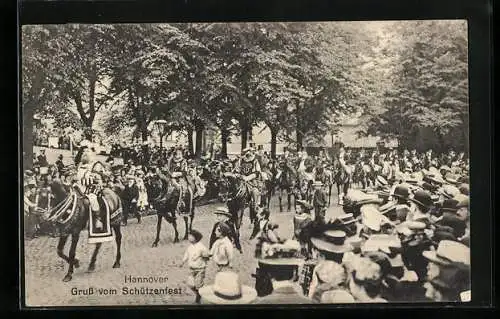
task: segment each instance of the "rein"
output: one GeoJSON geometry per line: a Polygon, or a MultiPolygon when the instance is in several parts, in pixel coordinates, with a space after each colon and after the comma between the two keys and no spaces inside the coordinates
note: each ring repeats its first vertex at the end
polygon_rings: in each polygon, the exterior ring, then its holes
{"type": "Polygon", "coordinates": [[[73,216],[76,208],[77,196],[76,192],[72,191],[67,197],[54,207],[52,209],[50,206],[51,199],[53,195],[52,194],[48,195],[47,208],[42,208],[38,206],[39,196],[38,192],[36,196],[34,205],[36,213],[42,214],[42,218],[46,221],[52,222],[55,221],[64,214],[69,207],[73,204],[71,211],[67,217],[58,223],[65,224],[73,216]]]}

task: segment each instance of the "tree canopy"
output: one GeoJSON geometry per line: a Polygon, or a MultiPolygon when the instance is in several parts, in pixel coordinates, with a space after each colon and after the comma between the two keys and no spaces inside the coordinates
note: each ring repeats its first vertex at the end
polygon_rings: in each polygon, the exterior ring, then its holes
{"type": "Polygon", "coordinates": [[[361,113],[370,117],[362,133],[398,138],[401,145],[409,147],[462,147],[468,143],[467,33],[465,24],[457,21],[415,21],[411,22],[260,23],[123,24],[111,25],[60,25],[24,26],[22,31],[22,104],[25,109],[52,116],[60,123],[93,127],[98,114],[102,114],[105,133],[116,136],[124,128],[133,126],[138,137],[147,140],[151,121],[166,119],[170,130],[184,131],[189,137],[191,151],[200,155],[201,147],[200,133],[206,128],[218,128],[224,151],[230,135],[239,135],[244,148],[249,140],[252,126],[263,122],[270,130],[273,156],[279,139],[301,148],[306,140],[321,140],[338,127],[341,114],[361,113]],[[197,137],[194,146],[192,139],[194,131],[197,137]]]}

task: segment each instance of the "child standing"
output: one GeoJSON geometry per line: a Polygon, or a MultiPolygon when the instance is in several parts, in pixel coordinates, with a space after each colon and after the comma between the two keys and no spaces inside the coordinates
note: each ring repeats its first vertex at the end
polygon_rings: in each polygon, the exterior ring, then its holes
{"type": "Polygon", "coordinates": [[[224,223],[220,223],[217,227],[215,232],[217,239],[214,243],[211,249],[210,254],[212,258],[216,264],[217,268],[217,272],[225,271],[230,270],[232,262],[233,256],[233,244],[229,238],[230,228],[224,223]]]}
{"type": "Polygon", "coordinates": [[[188,239],[190,243],[184,255],[182,262],[179,266],[180,267],[187,263],[190,270],[190,275],[188,278],[188,286],[192,289],[196,296],[195,303],[199,304],[201,299],[198,291],[204,284],[205,272],[209,255],[208,249],[205,246],[201,241],[203,236],[200,232],[192,229],[188,236],[188,239]]]}

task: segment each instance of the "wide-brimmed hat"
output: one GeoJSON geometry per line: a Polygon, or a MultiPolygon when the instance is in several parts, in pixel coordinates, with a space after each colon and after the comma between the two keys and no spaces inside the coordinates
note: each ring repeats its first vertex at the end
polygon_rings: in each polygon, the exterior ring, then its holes
{"type": "Polygon", "coordinates": [[[336,253],[342,253],[347,252],[352,250],[351,245],[347,244],[346,241],[347,236],[345,232],[340,230],[328,230],[323,233],[321,237],[312,237],[311,242],[318,250],[336,253]]]}
{"type": "Polygon", "coordinates": [[[443,172],[447,172],[451,171],[451,168],[450,167],[446,165],[442,165],[439,169],[440,172],[445,171],[443,172]]]}
{"type": "Polygon", "coordinates": [[[385,204],[379,207],[379,209],[378,209],[380,213],[385,215],[386,214],[391,211],[395,209],[397,205],[397,203],[393,201],[390,201],[385,204]]]}
{"type": "Polygon", "coordinates": [[[383,225],[388,224],[393,225],[393,223],[375,207],[372,205],[365,205],[360,208],[362,224],[366,227],[374,231],[380,231],[382,226],[383,225]]]}
{"type": "Polygon", "coordinates": [[[434,203],[431,197],[431,194],[426,191],[422,190],[418,190],[412,195],[414,196],[410,196],[409,200],[413,202],[426,208],[431,208],[434,204],[434,203]]]}
{"type": "Polygon", "coordinates": [[[299,266],[303,264],[304,263],[304,259],[292,257],[274,257],[270,258],[263,258],[257,259],[258,263],[263,265],[276,267],[283,266],[299,266]]]}
{"type": "Polygon", "coordinates": [[[297,205],[301,206],[305,211],[309,211],[313,209],[313,206],[311,204],[304,200],[297,200],[295,201],[297,205]]]}
{"type": "Polygon", "coordinates": [[[343,225],[343,226],[347,225],[351,225],[356,223],[356,219],[354,217],[352,213],[348,213],[350,214],[343,214],[335,217],[335,218],[332,223],[333,224],[343,225]]]}
{"type": "Polygon", "coordinates": [[[470,204],[470,200],[469,196],[464,195],[462,196],[456,196],[454,199],[458,201],[457,205],[456,203],[456,207],[457,209],[464,208],[469,208],[470,204]]]}
{"type": "Polygon", "coordinates": [[[425,258],[437,264],[442,265],[462,264],[470,267],[470,248],[460,242],[448,240],[441,240],[436,250],[434,251],[425,251],[422,253],[425,258]]]}
{"type": "Polygon", "coordinates": [[[450,212],[455,213],[458,209],[457,204],[458,206],[459,201],[455,199],[451,198],[449,199],[445,199],[442,204],[440,208],[440,211],[443,212],[450,212]]]}
{"type": "Polygon", "coordinates": [[[423,232],[427,227],[427,226],[424,222],[414,221],[406,221],[396,226],[396,231],[401,234],[408,236],[416,233],[423,232]]]}
{"type": "Polygon", "coordinates": [[[219,272],[215,275],[214,284],[200,288],[199,291],[200,296],[209,303],[218,304],[247,304],[254,300],[257,296],[256,290],[250,286],[242,285],[238,274],[233,272],[226,271],[224,272],[219,272]]]}
{"type": "Polygon", "coordinates": [[[467,268],[463,268],[461,267],[457,268],[453,267],[447,267],[445,268],[441,268],[438,274],[433,278],[430,281],[431,284],[439,289],[448,290],[458,290],[458,292],[463,291],[470,288],[469,280],[470,272],[467,268]]]}
{"type": "Polygon", "coordinates": [[[247,147],[241,151],[243,152],[241,153],[246,154],[248,152],[254,151],[254,148],[252,147],[247,147]]]}
{"type": "Polygon", "coordinates": [[[391,254],[391,248],[396,249],[401,248],[401,241],[397,235],[379,234],[373,234],[365,241],[361,248],[361,252],[380,251],[387,254],[391,254]]]}
{"type": "Polygon", "coordinates": [[[439,191],[439,193],[443,195],[445,197],[450,199],[454,197],[455,195],[460,194],[460,190],[455,186],[451,185],[443,185],[443,186],[439,191]]]}
{"type": "Polygon", "coordinates": [[[461,193],[465,195],[469,195],[470,191],[470,186],[467,184],[463,183],[458,187],[461,193]]]}
{"type": "Polygon", "coordinates": [[[218,215],[222,215],[230,217],[232,217],[232,216],[227,207],[221,206],[219,208],[218,206],[214,212],[214,214],[218,215]]]}
{"type": "Polygon", "coordinates": [[[451,184],[455,185],[459,183],[459,177],[457,175],[450,173],[449,173],[445,175],[445,181],[451,184]]]}
{"type": "Polygon", "coordinates": [[[376,179],[379,184],[383,186],[387,186],[389,184],[387,180],[383,177],[379,175],[378,175],[376,179]]]}

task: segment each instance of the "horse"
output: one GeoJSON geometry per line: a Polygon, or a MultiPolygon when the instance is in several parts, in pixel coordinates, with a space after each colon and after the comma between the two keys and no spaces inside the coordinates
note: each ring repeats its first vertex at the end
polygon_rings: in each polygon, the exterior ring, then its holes
{"type": "Polygon", "coordinates": [[[242,223],[244,211],[247,206],[250,210],[250,220],[252,225],[257,219],[255,208],[257,203],[252,203],[252,197],[248,187],[251,187],[237,175],[229,172],[222,174],[220,185],[220,197],[223,198],[231,215],[231,219],[235,226],[238,239],[240,235],[240,228],[242,223]]]}
{"type": "Polygon", "coordinates": [[[260,206],[269,208],[271,199],[274,193],[275,183],[275,165],[273,161],[269,161],[268,163],[261,167],[262,188],[261,197],[261,201],[260,206]]]}
{"type": "Polygon", "coordinates": [[[278,190],[278,195],[280,211],[281,212],[283,211],[282,202],[283,192],[286,192],[287,196],[287,210],[290,211],[291,209],[291,196],[294,195],[294,204],[296,199],[296,195],[295,188],[297,180],[297,176],[296,172],[289,164],[285,162],[281,162],[279,165],[279,171],[275,170],[274,178],[276,186],[278,190]]]}
{"type": "MultiPolygon", "coordinates": [[[[80,236],[81,231],[88,226],[91,212],[89,199],[77,189],[69,185],[64,184],[60,179],[47,180],[48,187],[37,188],[34,202],[35,204],[34,213],[40,216],[43,222],[51,223],[55,228],[59,236],[59,241],[57,247],[57,255],[69,264],[68,270],[63,279],[64,283],[72,280],[72,276],[75,268],[79,268],[80,263],[76,257],[76,249],[80,236]],[[64,247],[70,235],[71,237],[71,243],[68,256],[64,254],[64,247]]],[[[102,198],[98,199],[106,201],[109,208],[110,216],[110,225],[114,235],[117,249],[116,256],[113,268],[119,268],[121,259],[121,245],[122,235],[121,231],[122,211],[122,204],[118,195],[112,190],[108,188],[103,188],[101,192],[102,198]]],[[[96,259],[102,243],[96,243],[88,268],[89,272],[95,269],[96,259]]]]}
{"type": "Polygon", "coordinates": [[[333,181],[336,185],[338,198],[338,204],[341,205],[343,204],[343,196],[348,195],[347,194],[348,190],[350,186],[350,175],[342,166],[339,161],[335,161],[334,163],[333,170],[333,181]],[[342,191],[343,195],[342,197],[341,194],[342,191]]]}
{"type": "Polygon", "coordinates": [[[179,242],[179,233],[177,229],[177,214],[181,213],[179,206],[181,200],[184,205],[184,211],[181,212],[185,223],[185,231],[184,240],[188,240],[188,235],[192,227],[194,216],[194,203],[190,204],[189,192],[185,191],[181,194],[180,190],[174,187],[168,179],[157,174],[147,178],[146,187],[150,189],[149,193],[151,196],[149,202],[151,203],[157,214],[157,228],[155,240],[152,244],[152,247],[157,247],[159,240],[163,218],[174,227],[174,243],[179,242]],[[191,207],[190,211],[186,211],[187,207],[191,207]]]}

